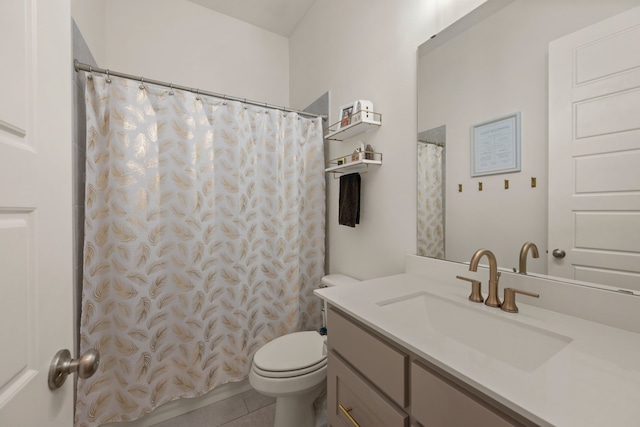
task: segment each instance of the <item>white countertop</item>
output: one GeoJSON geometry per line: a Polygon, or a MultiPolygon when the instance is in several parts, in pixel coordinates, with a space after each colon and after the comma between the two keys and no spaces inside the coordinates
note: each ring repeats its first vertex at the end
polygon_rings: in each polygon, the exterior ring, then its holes
{"type": "MultiPolygon", "coordinates": [[[[492,398],[541,426],[583,427],[590,426],[640,426],[640,334],[627,331],[528,305],[525,296],[518,295],[517,302],[520,312],[513,314],[467,300],[470,287],[445,285],[418,275],[406,273],[393,276],[365,281],[353,285],[315,290],[318,296],[405,348],[441,368],[492,398]],[[473,310],[483,310],[486,315],[499,317],[509,322],[516,322],[571,338],[570,342],[548,360],[528,372],[441,334],[435,333],[415,320],[415,313],[408,311],[400,316],[377,303],[421,292],[426,292],[455,302],[473,310]]],[[[452,313],[451,323],[457,321],[452,313]]]]}

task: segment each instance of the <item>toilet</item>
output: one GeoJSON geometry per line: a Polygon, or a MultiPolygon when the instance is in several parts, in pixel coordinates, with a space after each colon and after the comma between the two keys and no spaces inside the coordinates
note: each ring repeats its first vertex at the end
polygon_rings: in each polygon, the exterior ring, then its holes
{"type": "MultiPolygon", "coordinates": [[[[315,427],[315,417],[314,402],[326,391],[327,361],[326,337],[315,331],[303,331],[288,334],[277,338],[266,344],[255,353],[249,375],[250,384],[259,393],[276,398],[276,410],[274,427],[315,427]]],[[[322,287],[347,285],[357,283],[359,280],[340,274],[333,274],[322,277],[322,287]]]]}

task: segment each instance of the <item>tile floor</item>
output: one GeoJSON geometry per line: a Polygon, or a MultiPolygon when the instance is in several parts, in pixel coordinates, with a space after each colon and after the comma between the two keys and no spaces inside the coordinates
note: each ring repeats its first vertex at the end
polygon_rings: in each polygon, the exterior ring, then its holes
{"type": "Polygon", "coordinates": [[[153,427],[273,427],[275,412],[275,399],[260,394],[252,389],[240,394],[169,420],[154,425],[153,427]]]}

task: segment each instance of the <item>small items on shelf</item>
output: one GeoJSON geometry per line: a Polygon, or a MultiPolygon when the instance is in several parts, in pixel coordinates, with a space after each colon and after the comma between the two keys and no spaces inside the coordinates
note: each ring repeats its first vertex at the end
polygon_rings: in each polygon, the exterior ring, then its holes
{"type": "Polygon", "coordinates": [[[366,173],[370,165],[379,166],[382,164],[382,153],[373,152],[365,149],[365,151],[357,151],[352,154],[331,160],[328,163],[325,172],[335,174],[358,173],[366,173]]]}
{"type": "MultiPolygon", "coordinates": [[[[360,133],[380,127],[382,123],[382,115],[373,111],[373,102],[365,100],[359,100],[341,107],[340,112],[340,120],[325,129],[325,140],[342,141],[350,138],[360,133]]],[[[382,164],[382,154],[375,152],[371,145],[360,142],[360,147],[356,149],[353,153],[332,160],[328,162],[325,172],[339,175],[354,173],[367,173],[370,165],[379,166],[382,164]]]]}
{"type": "Polygon", "coordinates": [[[351,115],[352,119],[347,125],[343,124],[343,120],[337,122],[333,124],[326,129],[326,133],[325,140],[342,141],[360,133],[382,126],[382,114],[371,111],[363,110],[359,110],[351,115]]]}
{"type": "Polygon", "coordinates": [[[367,160],[373,160],[373,155],[374,151],[371,145],[369,144],[366,145],[364,152],[364,159],[367,160]]]}

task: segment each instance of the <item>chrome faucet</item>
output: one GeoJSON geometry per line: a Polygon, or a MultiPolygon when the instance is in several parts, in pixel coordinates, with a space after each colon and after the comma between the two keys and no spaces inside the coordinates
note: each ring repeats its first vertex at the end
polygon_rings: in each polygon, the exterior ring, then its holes
{"type": "Polygon", "coordinates": [[[530,242],[526,242],[522,247],[520,252],[519,259],[519,274],[527,274],[526,268],[527,258],[527,254],[530,248],[531,250],[533,258],[539,258],[538,248],[534,243],[530,242]]]}
{"type": "Polygon", "coordinates": [[[489,261],[489,293],[487,298],[485,304],[492,307],[501,307],[501,302],[498,296],[498,283],[500,274],[497,270],[497,263],[495,255],[489,249],[480,249],[475,252],[470,261],[469,270],[476,272],[479,261],[482,257],[486,255],[489,261]]]}

